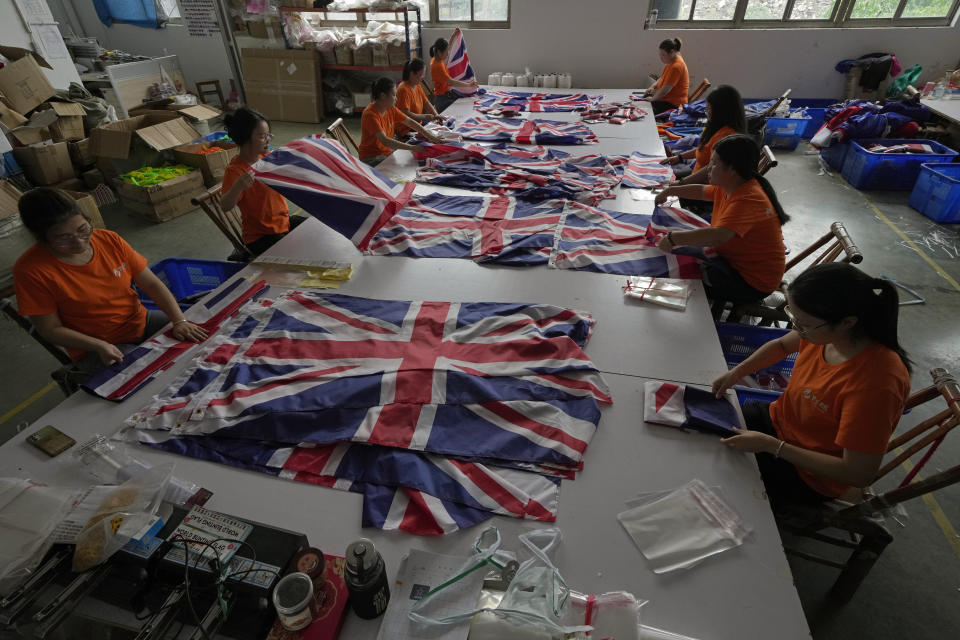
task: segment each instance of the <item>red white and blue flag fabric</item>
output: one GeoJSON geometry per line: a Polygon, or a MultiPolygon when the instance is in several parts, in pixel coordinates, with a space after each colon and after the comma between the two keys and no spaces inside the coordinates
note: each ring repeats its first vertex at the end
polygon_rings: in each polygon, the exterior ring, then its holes
{"type": "Polygon", "coordinates": [[[378,229],[407,203],[415,187],[412,183],[397,184],[351,154],[337,141],[315,135],[287,143],[258,161],[252,168],[257,179],[275,190],[308,213],[350,239],[359,248],[364,249],[378,229]]]}
{"type": "Polygon", "coordinates": [[[629,188],[653,188],[672,181],[675,177],[672,169],[669,165],[659,164],[664,157],[648,156],[635,151],[630,157],[628,162],[624,168],[622,186],[629,188]]]}
{"type": "Polygon", "coordinates": [[[624,275],[635,275],[689,279],[699,279],[701,272],[698,261],[689,255],[666,254],[658,249],[648,230],[652,216],[610,211],[574,202],[568,202],[564,210],[563,220],[555,236],[555,243],[550,258],[550,266],[557,268],[572,269],[624,275]]]}
{"type": "MultiPolygon", "coordinates": [[[[595,323],[589,315],[549,305],[516,303],[463,303],[377,300],[340,295],[293,291],[274,300],[247,304],[181,375],[174,384],[126,422],[141,442],[165,449],[338,488],[363,491],[352,483],[405,491],[401,502],[423,504],[411,491],[429,495],[439,501],[491,513],[543,519],[555,518],[555,493],[546,485],[581,468],[585,451],[600,419],[600,405],[612,401],[603,379],[582,349],[595,323]],[[512,502],[492,485],[518,487],[512,502]],[[403,468],[421,470],[407,480],[403,468]],[[343,466],[347,454],[361,461],[343,466]]],[[[378,505],[365,505],[368,513],[378,512],[385,523],[392,504],[381,491],[378,505]]],[[[436,516],[449,525],[450,512],[436,516]]]]}
{"type": "Polygon", "coordinates": [[[553,237],[561,218],[566,200],[525,201],[505,196],[457,196],[433,193],[413,197],[408,205],[379,230],[366,250],[371,254],[447,258],[471,258],[479,262],[491,262],[499,264],[525,266],[547,263],[553,243],[553,237]]]}
{"type": "Polygon", "coordinates": [[[621,104],[610,104],[602,103],[591,108],[581,113],[581,121],[589,123],[597,123],[624,124],[628,122],[644,119],[648,115],[646,111],[638,106],[629,103],[621,104]]]}
{"type": "Polygon", "coordinates": [[[495,91],[489,91],[475,100],[474,106],[476,110],[482,113],[494,111],[561,112],[584,111],[595,107],[600,104],[603,99],[602,95],[591,96],[583,93],[567,94],[557,93],[495,91]]]}
{"type": "Polygon", "coordinates": [[[696,430],[726,436],[734,435],[732,429],[741,427],[737,411],[729,397],[716,398],[710,390],[696,387],[692,385],[658,381],[649,381],[644,383],[644,421],[680,428],[696,430]]]}
{"type": "Polygon", "coordinates": [[[520,144],[547,145],[576,145],[597,143],[598,139],[591,129],[582,123],[519,118],[515,119],[499,118],[490,118],[480,116],[452,123],[451,130],[465,139],[493,142],[508,142],[520,144]]]}
{"type": "MultiPolygon", "coordinates": [[[[449,76],[453,79],[469,83],[477,78],[470,62],[464,38],[461,29],[457,27],[449,43],[446,64],[449,76]]],[[[485,93],[485,90],[475,87],[450,87],[453,91],[462,97],[485,93]]]]}
{"type": "MultiPolygon", "coordinates": [[[[94,375],[83,385],[84,389],[97,396],[114,401],[124,400],[150,381],[159,373],[171,366],[178,357],[197,344],[181,341],[171,335],[172,328],[167,328],[161,333],[127,353],[121,362],[106,367],[94,375]]],[[[186,315],[189,320],[205,329],[210,337],[245,304],[264,295],[268,288],[265,282],[252,282],[238,276],[224,285],[205,302],[193,306],[186,315]]]]}

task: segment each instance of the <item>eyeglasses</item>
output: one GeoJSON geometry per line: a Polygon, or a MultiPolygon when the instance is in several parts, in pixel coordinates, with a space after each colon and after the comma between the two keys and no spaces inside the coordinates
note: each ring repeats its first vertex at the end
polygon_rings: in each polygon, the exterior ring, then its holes
{"type": "Polygon", "coordinates": [[[90,238],[93,230],[90,224],[85,224],[73,233],[59,234],[49,237],[49,243],[57,245],[70,245],[74,240],[81,241],[86,240],[90,238]]]}
{"type": "Polygon", "coordinates": [[[783,309],[784,313],[787,317],[793,327],[798,333],[803,334],[807,333],[828,325],[830,322],[824,322],[816,326],[807,328],[798,322],[790,309],[789,305],[786,305],[783,309]]]}
{"type": "Polygon", "coordinates": [[[269,133],[265,134],[261,134],[257,136],[255,136],[259,139],[268,141],[273,139],[273,137],[274,137],[272,133],[269,133]]]}

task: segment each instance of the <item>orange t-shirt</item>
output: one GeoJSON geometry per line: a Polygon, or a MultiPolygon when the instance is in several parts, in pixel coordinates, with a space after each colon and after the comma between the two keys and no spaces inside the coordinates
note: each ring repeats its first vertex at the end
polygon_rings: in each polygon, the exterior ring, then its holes
{"type": "Polygon", "coordinates": [[[702,148],[696,148],[695,157],[696,161],[693,170],[694,173],[707,166],[711,161],[713,149],[716,143],[727,137],[738,133],[731,127],[725,126],[716,131],[702,148]]]}
{"type": "Polygon", "coordinates": [[[450,91],[450,77],[445,62],[434,59],[431,60],[430,66],[431,78],[434,85],[434,91],[436,96],[440,96],[450,91]]]}
{"type": "MultiPolygon", "coordinates": [[[[147,267],[147,261],[116,233],[108,230],[94,229],[90,239],[94,257],[86,265],[74,265],[63,262],[52,255],[47,247],[38,243],[26,250],[14,264],[13,271],[18,310],[21,315],[36,316],[57,313],[63,326],[113,344],[135,343],[140,339],[146,326],[146,310],[131,286],[134,277],[147,267]]],[[[83,350],[68,349],[69,356],[76,361],[85,355],[83,350]]]]}
{"type": "Polygon", "coordinates": [[[752,179],[745,182],[729,197],[724,189],[711,185],[705,187],[705,194],[713,199],[714,205],[711,227],[722,227],[733,231],[736,235],[725,243],[716,247],[717,251],[748,284],[762,292],[771,293],[780,285],[785,269],[785,250],[780,222],[773,206],[757,180],[752,179]]]}
{"type": "MultiPolygon", "coordinates": [[[[899,356],[892,350],[875,342],[849,360],[838,364],[828,364],[823,357],[823,346],[802,341],[788,386],[782,396],[770,405],[770,416],[778,436],[790,444],[842,458],[844,449],[870,454],[883,454],[903,411],[905,402],[910,392],[910,376],[899,356]]],[[[810,487],[825,496],[836,497],[848,490],[848,486],[798,469],[799,474],[810,487]]]]}
{"type": "MultiPolygon", "coordinates": [[[[421,84],[419,84],[415,87],[411,87],[407,82],[401,82],[397,88],[396,108],[401,109],[405,109],[415,114],[423,114],[427,112],[425,106],[429,102],[421,84]]],[[[400,123],[396,125],[396,130],[398,134],[405,134],[412,129],[401,123],[400,123]]]]}
{"type": "Polygon", "coordinates": [[[682,57],[678,54],[674,61],[666,65],[654,88],[659,88],[665,85],[671,85],[672,87],[668,93],[660,99],[677,107],[687,104],[688,99],[689,87],[689,77],[687,68],[682,57]]]}
{"type": "Polygon", "coordinates": [[[359,158],[364,159],[369,157],[384,156],[391,154],[392,150],[381,143],[376,135],[382,131],[387,136],[391,138],[395,137],[396,125],[404,120],[407,116],[394,106],[381,114],[372,102],[364,110],[361,117],[361,141],[359,147],[359,158]]]}
{"type": "MultiPolygon", "coordinates": [[[[249,244],[265,236],[289,232],[289,209],[286,200],[276,191],[259,181],[254,181],[253,185],[242,192],[237,202],[241,213],[243,242],[249,244]]],[[[230,162],[224,173],[221,192],[227,192],[239,177],[250,170],[250,166],[236,155],[230,162]]]]}

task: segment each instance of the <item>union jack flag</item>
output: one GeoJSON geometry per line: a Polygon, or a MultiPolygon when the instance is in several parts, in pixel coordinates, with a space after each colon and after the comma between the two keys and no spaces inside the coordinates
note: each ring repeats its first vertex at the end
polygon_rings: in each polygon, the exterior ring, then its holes
{"type": "MultiPolygon", "coordinates": [[[[377,504],[364,507],[367,514],[379,514],[382,527],[390,512],[427,504],[422,494],[462,507],[498,514],[549,520],[556,516],[556,476],[568,476],[582,467],[583,456],[600,418],[599,405],[611,402],[607,386],[582,349],[592,331],[593,319],[588,315],[549,305],[514,303],[465,303],[374,300],[334,294],[294,292],[270,301],[248,304],[169,389],[126,422],[140,441],[164,449],[327,486],[365,492],[364,486],[404,488],[403,498],[388,499],[381,488],[377,504]]],[[[455,519],[446,508],[437,518],[445,523],[455,519]]]]}
{"type": "MultiPolygon", "coordinates": [[[[660,205],[655,208],[647,229],[647,235],[651,242],[655,244],[671,230],[687,230],[711,227],[710,223],[693,213],[679,207],[665,206],[660,205]]],[[[671,255],[684,255],[693,257],[701,261],[714,260],[720,256],[714,247],[699,247],[685,246],[674,249],[671,255]]],[[[718,264],[724,264],[721,260],[718,264]]]]}
{"type": "Polygon", "coordinates": [[[598,139],[591,129],[584,124],[536,119],[515,119],[475,117],[454,124],[452,131],[466,139],[494,142],[506,142],[541,145],[552,144],[597,144],[598,139]]]}
{"type": "Polygon", "coordinates": [[[554,267],[616,274],[695,279],[700,277],[700,269],[697,260],[688,255],[665,254],[656,247],[656,241],[651,238],[649,229],[653,224],[651,216],[605,210],[569,201],[564,211],[563,221],[556,235],[554,249],[550,258],[550,265],[554,267]]]}
{"type": "Polygon", "coordinates": [[[664,156],[656,157],[647,156],[635,151],[630,157],[628,162],[624,168],[622,186],[629,188],[647,188],[659,186],[673,180],[675,176],[671,167],[660,163],[664,156]]]}
{"type": "Polygon", "coordinates": [[[258,161],[252,168],[257,179],[271,187],[312,215],[351,240],[359,249],[364,249],[378,229],[407,203],[415,187],[412,183],[397,184],[353,156],[337,141],[313,135],[287,143],[258,161]]]}
{"type": "Polygon", "coordinates": [[[484,95],[475,100],[475,109],[482,113],[497,110],[539,112],[560,112],[583,111],[593,108],[600,104],[603,99],[602,95],[592,96],[581,93],[572,94],[531,92],[487,91],[484,95]]]}
{"type": "Polygon", "coordinates": [[[471,258],[481,262],[516,265],[547,264],[554,237],[566,200],[546,200],[531,202],[505,196],[456,196],[433,193],[415,197],[376,234],[368,248],[369,253],[383,255],[398,255],[416,257],[471,258]]]}
{"type": "Polygon", "coordinates": [[[608,104],[604,103],[592,107],[581,114],[582,121],[592,123],[608,122],[612,124],[623,124],[627,122],[644,119],[647,114],[645,110],[629,103],[619,104],[608,104]]]}
{"type": "MultiPolygon", "coordinates": [[[[448,73],[452,79],[467,82],[474,80],[476,76],[470,62],[465,41],[461,29],[457,27],[449,43],[446,64],[448,73]]],[[[471,95],[485,93],[484,89],[462,87],[456,88],[450,87],[453,91],[462,97],[467,97],[471,95]]]]}

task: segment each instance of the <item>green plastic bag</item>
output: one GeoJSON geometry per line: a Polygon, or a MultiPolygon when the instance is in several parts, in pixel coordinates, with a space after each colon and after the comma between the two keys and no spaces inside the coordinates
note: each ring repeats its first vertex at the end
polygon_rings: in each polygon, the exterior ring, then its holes
{"type": "Polygon", "coordinates": [[[891,99],[899,99],[905,91],[907,86],[914,84],[921,74],[922,68],[918,63],[900,74],[888,88],[886,94],[886,98],[891,99]]]}

